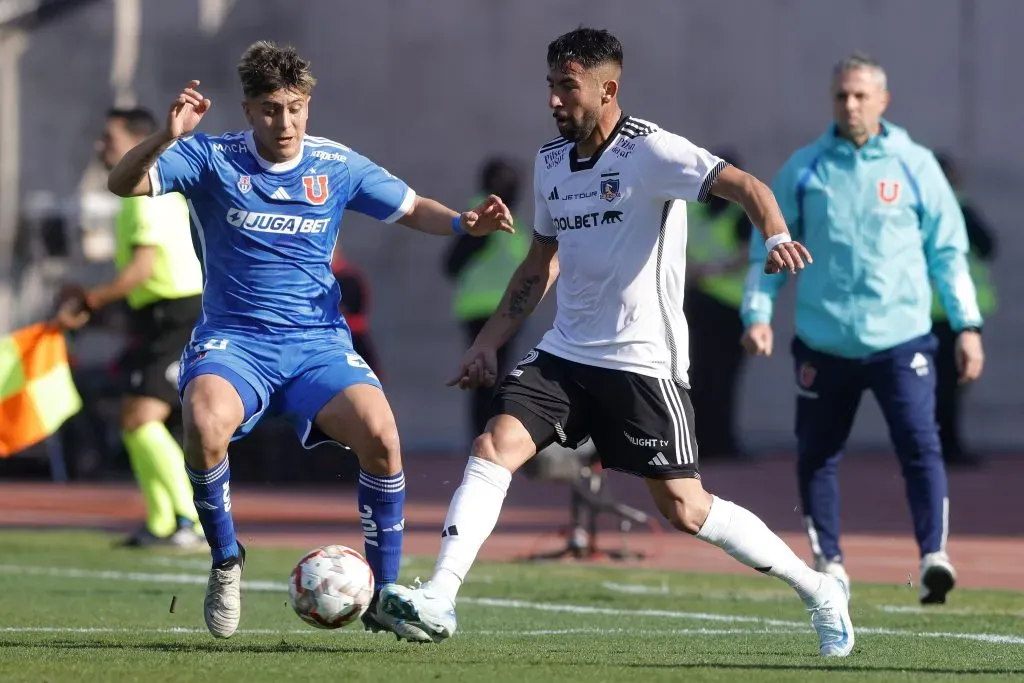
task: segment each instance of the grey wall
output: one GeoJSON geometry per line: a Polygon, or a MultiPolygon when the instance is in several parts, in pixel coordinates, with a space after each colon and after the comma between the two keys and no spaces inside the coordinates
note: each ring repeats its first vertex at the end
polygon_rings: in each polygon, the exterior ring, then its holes
{"type": "MultiPolygon", "coordinates": [[[[345,142],[407,180],[418,192],[461,207],[472,191],[477,165],[485,154],[502,151],[528,162],[538,145],[556,134],[546,108],[544,50],[549,39],[582,23],[613,29],[625,44],[626,62],[621,98],[626,109],[709,147],[728,143],[741,151],[751,171],[768,180],[790,152],[819,134],[828,121],[827,79],[832,62],[855,48],[867,50],[887,65],[893,97],[889,117],[925,144],[953,150],[967,166],[969,190],[999,229],[1003,252],[994,270],[1003,306],[986,330],[989,372],[972,393],[968,418],[971,438],[982,447],[1019,447],[1023,373],[1014,356],[1022,328],[1015,304],[1024,294],[1024,280],[1013,272],[1024,255],[1024,240],[1016,229],[1016,195],[1024,185],[1024,90],[1020,89],[1019,27],[1024,25],[1024,4],[1018,0],[902,0],[898,3],[879,0],[685,0],[439,1],[244,0],[236,3],[217,36],[199,33],[197,0],[143,0],[143,38],[136,81],[140,102],[160,110],[189,78],[198,78],[215,104],[203,125],[210,132],[243,127],[234,69],[238,56],[250,41],[265,38],[294,43],[312,59],[318,80],[310,131],[345,142]]],[[[375,289],[374,327],[386,367],[387,387],[409,449],[464,447],[463,397],[442,385],[463,350],[462,336],[449,317],[450,288],[438,272],[445,241],[348,216],[341,235],[349,253],[367,269],[375,289]]],[[[23,60],[23,189],[73,193],[91,153],[89,145],[112,95],[109,84],[114,4],[104,1],[37,31],[23,60]]],[[[754,448],[789,447],[794,400],[787,353],[750,364],[744,383],[742,413],[745,437],[754,448]]],[[[854,433],[856,445],[876,446],[887,440],[874,400],[868,399],[854,433]]],[[[777,333],[786,340],[791,330],[790,290],[778,315],[777,333]]],[[[538,337],[551,315],[546,306],[528,328],[524,344],[538,337]]]]}

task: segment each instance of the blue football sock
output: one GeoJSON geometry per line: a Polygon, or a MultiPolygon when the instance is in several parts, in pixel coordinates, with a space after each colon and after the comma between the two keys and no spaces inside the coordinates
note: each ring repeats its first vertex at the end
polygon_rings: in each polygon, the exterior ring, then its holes
{"type": "Polygon", "coordinates": [[[405,478],[403,472],[383,477],[372,475],[361,469],[359,477],[358,502],[361,521],[364,533],[364,546],[366,558],[373,571],[376,591],[386,584],[397,582],[402,550],[404,523],[405,478]]]}
{"type": "Polygon", "coordinates": [[[186,470],[193,487],[193,497],[196,510],[210,548],[214,565],[218,565],[239,554],[231,511],[230,484],[230,470],[228,458],[226,454],[224,459],[211,470],[194,470],[186,464],[186,470]]]}

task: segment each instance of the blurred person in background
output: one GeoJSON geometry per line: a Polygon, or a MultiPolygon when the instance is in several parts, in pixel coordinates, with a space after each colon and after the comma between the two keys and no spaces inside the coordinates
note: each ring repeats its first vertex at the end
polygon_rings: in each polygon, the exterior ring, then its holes
{"type": "MultiPolygon", "coordinates": [[[[775,179],[774,191],[794,239],[804,239],[819,265],[803,273],[797,283],[796,336],[792,343],[797,396],[798,483],[806,528],[818,568],[849,583],[839,542],[840,518],[837,469],[864,390],[871,390],[883,411],[901,465],[921,559],[921,603],[944,603],[957,575],[946,551],[949,514],[948,486],[935,415],[935,355],[938,343],[931,330],[932,280],[956,337],[956,361],[960,382],[971,382],[981,374],[984,360],[981,337],[982,318],[967,263],[967,235],[960,206],[933,153],[912,140],[905,131],[882,118],[889,100],[885,71],[877,62],[857,53],[835,65],[830,88],[835,123],[819,138],[790,157],[775,179]]],[[[746,329],[742,345],[753,355],[771,355],[774,343],[771,322],[774,299],[786,279],[762,277],[763,246],[753,243],[742,314],[746,329]]]]}
{"type": "MultiPolygon", "coordinates": [[[[481,237],[463,235],[454,240],[446,255],[444,268],[445,274],[457,283],[452,312],[463,328],[467,344],[471,344],[500,303],[509,280],[529,250],[530,236],[527,228],[521,227],[513,234],[498,232],[481,237]]],[[[479,192],[471,201],[472,205],[488,195],[499,196],[513,212],[520,198],[521,174],[511,160],[495,157],[486,161],[480,172],[479,192]]],[[[494,391],[493,387],[481,386],[469,392],[471,438],[483,431],[490,416],[491,401],[494,391]]],[[[515,338],[498,350],[498,371],[500,376],[509,369],[510,355],[515,349],[515,338]]],[[[514,214],[516,226],[526,226],[514,214]]]]}
{"type": "Polygon", "coordinates": [[[363,270],[346,257],[339,240],[331,265],[332,272],[343,294],[341,298],[340,309],[349,326],[354,350],[367,364],[379,378],[383,379],[381,364],[370,330],[371,296],[371,288],[363,270]]]}
{"type": "MultiPolygon", "coordinates": [[[[176,389],[179,359],[202,308],[202,272],[191,243],[188,208],[181,194],[156,198],[143,196],[124,198],[115,220],[115,265],[119,274],[111,281],[88,290],[73,284],[65,289],[57,320],[68,331],[83,327],[103,306],[124,300],[129,308],[130,342],[121,364],[125,382],[121,416],[122,439],[146,505],[146,525],[126,540],[126,545],[138,547],[163,546],[202,548],[204,544],[192,498],[192,489],[185,472],[183,451],[165,424],[178,400],[176,389]]],[[[158,128],[152,114],[143,108],[112,109],[107,112],[104,133],[95,145],[101,161],[109,171],[135,145],[158,128]]]]}
{"type": "MultiPolygon", "coordinates": [[[[934,294],[932,308],[933,330],[939,342],[936,358],[937,386],[936,412],[943,455],[947,465],[973,467],[981,464],[981,458],[975,453],[965,449],[961,435],[961,413],[962,399],[967,387],[960,380],[956,362],[956,332],[952,327],[937,294],[934,294]]],[[[969,245],[967,260],[972,279],[976,287],[979,307],[982,314],[987,320],[996,309],[996,291],[989,272],[989,265],[996,259],[997,243],[994,231],[973,204],[963,195],[960,168],[949,154],[937,154],[938,161],[956,194],[964,217],[969,245]]]]}
{"type": "MultiPolygon", "coordinates": [[[[740,314],[752,227],[743,207],[712,194],[707,203],[691,202],[687,204],[688,220],[686,288],[683,307],[688,323],[692,326],[691,345],[690,395],[695,414],[701,418],[695,423],[701,458],[737,457],[743,455],[736,434],[736,392],[745,354],[741,346],[730,341],[739,339],[744,334],[740,314]]],[[[742,162],[733,150],[722,150],[715,153],[725,162],[738,168],[742,162]]]]}

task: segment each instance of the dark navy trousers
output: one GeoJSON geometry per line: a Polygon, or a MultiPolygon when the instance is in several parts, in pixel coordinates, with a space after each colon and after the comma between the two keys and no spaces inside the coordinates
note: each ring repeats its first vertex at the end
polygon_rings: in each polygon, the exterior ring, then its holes
{"type": "Polygon", "coordinates": [[[936,382],[934,359],[938,340],[930,334],[864,358],[848,359],[819,352],[810,348],[797,337],[792,344],[797,388],[796,434],[798,441],[798,479],[805,524],[814,553],[830,560],[841,561],[840,537],[840,504],[837,471],[863,392],[870,389],[880,406],[902,468],[916,538],[921,554],[944,550],[948,529],[948,483],[942,456],[935,411],[936,382]]]}

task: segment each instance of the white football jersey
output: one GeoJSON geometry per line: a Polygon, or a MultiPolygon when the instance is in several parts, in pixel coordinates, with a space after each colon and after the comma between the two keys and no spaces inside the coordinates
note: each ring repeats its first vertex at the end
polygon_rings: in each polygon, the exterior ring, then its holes
{"type": "Polygon", "coordinates": [[[536,157],[534,176],[536,209],[534,227],[539,241],[557,240],[560,272],[556,287],[557,309],[554,324],[537,347],[559,357],[590,365],[633,372],[686,384],[689,361],[688,327],[683,312],[687,232],[686,201],[708,201],[711,186],[727,163],[700,147],[649,122],[624,116],[602,146],[588,159],[577,158],[576,145],[560,137],[542,146],[536,157]]]}

